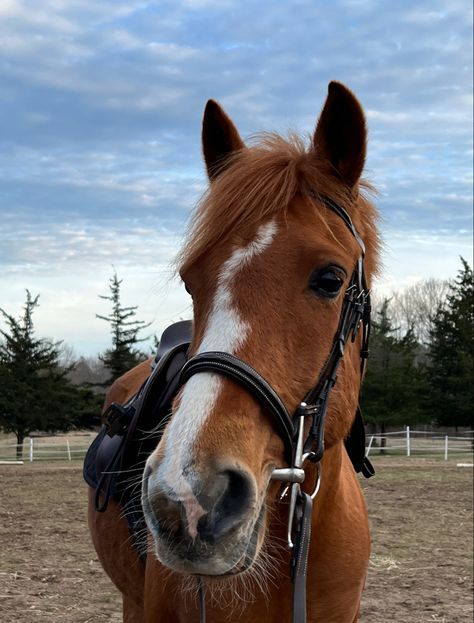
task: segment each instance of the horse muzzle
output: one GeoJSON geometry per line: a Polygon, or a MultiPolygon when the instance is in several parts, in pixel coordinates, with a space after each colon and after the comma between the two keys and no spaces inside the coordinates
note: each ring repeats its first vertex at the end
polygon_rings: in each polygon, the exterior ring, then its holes
{"type": "Polygon", "coordinates": [[[226,464],[220,463],[217,469],[201,471],[190,465],[171,480],[163,470],[148,464],[144,473],[142,492],[142,502],[146,521],[155,542],[156,555],[162,564],[180,573],[214,576],[233,575],[242,572],[250,566],[258,553],[264,508],[263,504],[258,499],[255,479],[246,469],[234,462],[226,464]]]}

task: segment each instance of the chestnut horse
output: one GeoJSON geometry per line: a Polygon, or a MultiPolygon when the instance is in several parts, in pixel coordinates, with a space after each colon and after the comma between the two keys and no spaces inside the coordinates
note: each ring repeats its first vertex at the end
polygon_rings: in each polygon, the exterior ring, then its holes
{"type": "MultiPolygon", "coordinates": [[[[368,288],[377,268],[378,240],[375,209],[366,197],[369,186],[361,180],[366,151],[366,126],[363,110],[351,91],[333,81],[309,148],[295,135],[287,139],[268,133],[247,147],[230,119],[216,102],[210,100],[205,109],[202,136],[203,149],[210,185],[198,208],[179,260],[180,275],[193,300],[194,314],[190,356],[217,351],[246,364],[275,391],[289,414],[294,413],[327,364],[335,342],[346,295],[365,245],[365,278],[368,288]]],[[[143,563],[134,547],[120,505],[112,499],[105,513],[97,513],[90,504],[89,525],[101,564],[123,595],[123,616],[126,623],[181,623],[201,620],[198,585],[204,585],[207,622],[287,623],[292,616],[287,539],[288,505],[282,501],[281,484],[271,476],[289,464],[284,440],[269,409],[239,382],[217,372],[201,370],[187,378],[173,402],[172,413],[144,471],[142,500],[148,531],[148,555],[143,563]]],[[[360,364],[363,334],[354,332],[338,368],[338,380],[329,397],[324,432],[325,450],[319,466],[308,461],[301,490],[311,492],[322,473],[311,518],[312,529],[307,568],[307,621],[349,623],[357,621],[369,558],[370,544],[366,506],[358,479],[344,445],[356,413],[363,370],[360,364]]],[[[112,384],[106,402],[126,403],[150,374],[150,361],[139,365],[112,384]]]]}

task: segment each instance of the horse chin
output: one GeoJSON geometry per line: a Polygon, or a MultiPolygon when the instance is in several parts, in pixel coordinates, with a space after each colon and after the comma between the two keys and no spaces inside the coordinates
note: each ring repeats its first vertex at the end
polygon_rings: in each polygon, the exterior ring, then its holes
{"type": "Polygon", "coordinates": [[[226,572],[219,574],[199,574],[202,576],[212,581],[212,579],[219,580],[230,578],[243,574],[249,570],[257,559],[262,547],[264,535],[264,530],[260,528],[260,521],[257,520],[250,538],[245,552],[237,563],[226,572]]]}
{"type": "MultiPolygon", "coordinates": [[[[210,555],[203,557],[199,557],[199,544],[194,541],[185,545],[182,550],[187,555],[180,555],[182,552],[177,553],[164,541],[157,536],[155,530],[152,529],[155,545],[156,558],[165,566],[176,573],[187,576],[200,576],[210,581],[230,579],[246,572],[250,569],[258,557],[264,540],[264,509],[262,509],[254,522],[249,538],[245,539],[240,535],[236,540],[238,546],[227,543],[223,543],[213,549],[210,555]],[[241,547],[242,542],[246,543],[245,548],[241,547]]],[[[210,548],[205,546],[206,551],[210,548]]]]}

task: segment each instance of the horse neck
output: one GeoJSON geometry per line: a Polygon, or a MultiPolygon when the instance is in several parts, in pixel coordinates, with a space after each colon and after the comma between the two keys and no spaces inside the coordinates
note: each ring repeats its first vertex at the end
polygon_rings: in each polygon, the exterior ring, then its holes
{"type": "MultiPolygon", "coordinates": [[[[314,503],[316,507],[337,496],[340,489],[343,469],[344,451],[344,443],[341,441],[325,449],[320,465],[320,487],[314,503]]],[[[305,467],[306,475],[305,482],[307,482],[308,486],[303,485],[303,489],[308,493],[311,493],[317,478],[317,468],[308,462],[305,467]]]]}
{"type": "MultiPolygon", "coordinates": [[[[313,529],[319,533],[321,538],[325,538],[323,533],[328,532],[333,533],[333,522],[339,524],[349,522],[349,529],[358,530],[356,525],[360,518],[360,513],[365,513],[365,502],[359,480],[347,453],[343,440],[326,449],[321,464],[321,482],[319,491],[313,502],[313,529]]],[[[310,481],[314,483],[314,478],[310,481]]]]}
{"type": "MultiPolygon", "coordinates": [[[[343,476],[343,464],[345,451],[343,442],[342,440],[326,449],[321,460],[321,485],[315,502],[316,506],[335,497],[340,493],[341,483],[343,476]]],[[[311,473],[314,469],[314,476],[312,472],[313,482],[316,475],[316,469],[312,468],[311,473]]]]}

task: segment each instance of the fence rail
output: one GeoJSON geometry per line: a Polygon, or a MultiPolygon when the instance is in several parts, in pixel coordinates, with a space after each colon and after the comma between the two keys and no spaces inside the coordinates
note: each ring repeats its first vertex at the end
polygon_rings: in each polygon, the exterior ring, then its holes
{"type": "MultiPolygon", "coordinates": [[[[366,452],[366,456],[377,454],[415,456],[441,456],[446,462],[450,458],[466,458],[472,461],[474,445],[473,433],[453,436],[423,431],[411,430],[408,425],[405,430],[367,436],[368,441],[366,452]]],[[[63,437],[59,437],[52,443],[39,437],[35,438],[30,437],[25,440],[22,459],[25,462],[62,460],[70,462],[83,459],[92,440],[93,436],[85,441],[63,437]]],[[[17,447],[16,443],[0,443],[0,462],[13,462],[17,461],[16,451],[17,447]]]]}
{"type": "Polygon", "coordinates": [[[411,430],[410,426],[406,426],[405,430],[371,435],[366,450],[366,456],[377,454],[394,454],[410,456],[433,455],[442,455],[447,462],[450,456],[457,458],[468,454],[472,455],[474,450],[474,439],[472,433],[466,433],[461,436],[445,435],[424,431],[411,430]]]}
{"type": "MultiPolygon", "coordinates": [[[[46,461],[52,461],[57,460],[66,461],[83,460],[92,440],[92,438],[86,442],[82,441],[72,440],[65,438],[59,438],[53,443],[44,441],[40,438],[30,438],[25,439],[23,450],[23,455],[21,458],[23,462],[46,461]]],[[[13,443],[2,444],[0,446],[0,461],[5,462],[16,462],[17,444],[13,443]]]]}

